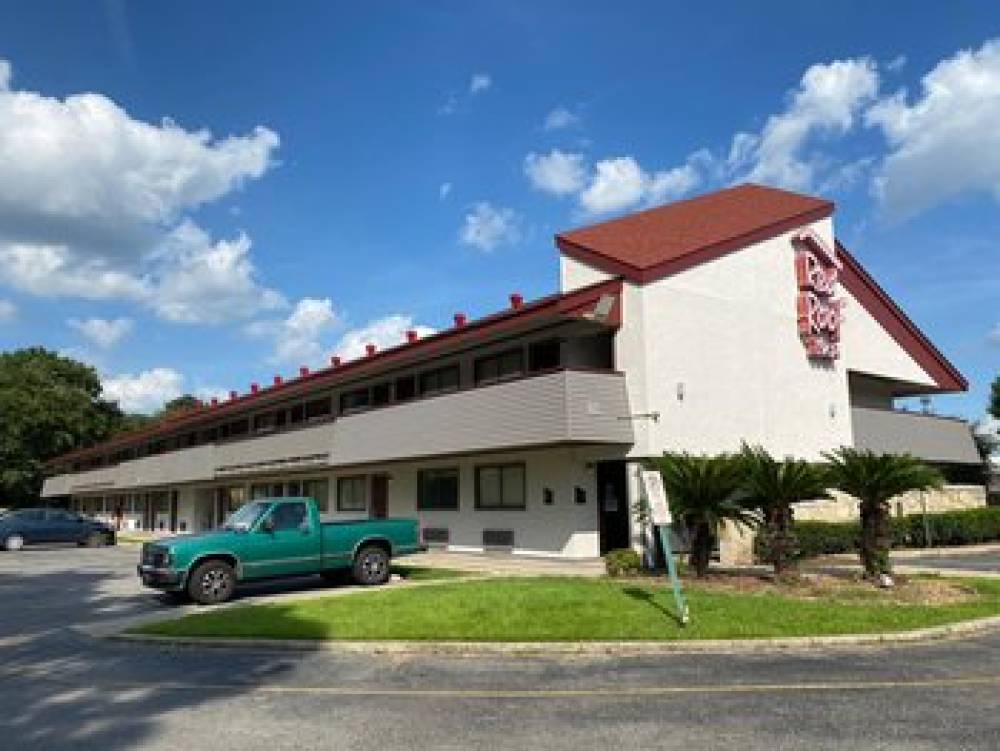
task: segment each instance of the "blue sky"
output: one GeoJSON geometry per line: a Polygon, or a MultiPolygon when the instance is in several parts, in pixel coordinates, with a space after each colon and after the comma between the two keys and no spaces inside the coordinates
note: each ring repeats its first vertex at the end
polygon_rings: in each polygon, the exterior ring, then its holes
{"type": "Polygon", "coordinates": [[[511,290],[533,297],[556,289],[555,231],[750,178],[835,199],[838,235],[973,383],[969,395],[938,398],[937,409],[977,418],[983,411],[987,383],[1000,367],[1000,40],[1000,14],[992,3],[834,3],[376,3],[267,3],[77,4],[34,2],[0,6],[0,349],[42,344],[95,363],[110,390],[130,409],[148,409],[181,391],[209,394],[323,362],[334,350],[350,355],[368,340],[389,344],[407,327],[442,327],[458,309],[475,316],[502,307],[511,290]]]}

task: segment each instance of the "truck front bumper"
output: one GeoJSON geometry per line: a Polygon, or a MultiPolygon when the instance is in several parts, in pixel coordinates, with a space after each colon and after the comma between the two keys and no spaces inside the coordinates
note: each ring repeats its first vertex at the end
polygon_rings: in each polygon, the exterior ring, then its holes
{"type": "Polygon", "coordinates": [[[137,565],[137,572],[138,575],[145,586],[161,589],[171,589],[181,586],[183,580],[183,576],[182,572],[170,569],[158,568],[142,565],[137,565]]]}

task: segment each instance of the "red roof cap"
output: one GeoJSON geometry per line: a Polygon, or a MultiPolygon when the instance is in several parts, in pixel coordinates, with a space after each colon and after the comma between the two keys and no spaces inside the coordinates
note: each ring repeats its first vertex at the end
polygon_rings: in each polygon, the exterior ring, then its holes
{"type": "Polygon", "coordinates": [[[687,268],[832,214],[835,205],[827,200],[752,184],[744,184],[557,235],[556,242],[562,252],[597,267],[637,282],[647,282],[687,268]]]}

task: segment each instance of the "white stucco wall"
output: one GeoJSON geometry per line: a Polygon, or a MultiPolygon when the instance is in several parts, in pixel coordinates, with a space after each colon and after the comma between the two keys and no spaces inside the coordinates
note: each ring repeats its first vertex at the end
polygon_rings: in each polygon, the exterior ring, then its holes
{"type": "MultiPolygon", "coordinates": [[[[841,285],[837,294],[847,303],[842,331],[842,358],[830,363],[808,359],[798,334],[796,303],[797,289],[791,231],[643,286],[623,285],[623,325],[615,340],[616,367],[627,375],[629,397],[633,413],[659,412],[659,421],[634,418],[636,440],[631,456],[646,456],[668,450],[711,452],[737,449],[742,440],[762,445],[774,453],[816,459],[821,452],[853,443],[847,373],[852,368],[877,375],[930,384],[928,376],[841,285]]],[[[561,257],[561,278],[565,290],[599,280],[603,276],[577,260],[561,257]]],[[[835,245],[831,218],[809,225],[827,244],[835,245]]]]}
{"type": "Polygon", "coordinates": [[[934,387],[936,383],[921,367],[885,330],[858,301],[853,298],[845,289],[841,288],[841,295],[846,301],[842,331],[841,361],[844,366],[853,371],[934,387]]]}
{"type": "Polygon", "coordinates": [[[514,554],[587,558],[599,555],[598,513],[595,472],[586,466],[591,457],[586,450],[552,449],[551,450],[468,457],[413,464],[395,464],[385,469],[390,473],[389,492],[389,515],[399,517],[419,517],[422,527],[447,527],[450,531],[450,550],[481,552],[483,529],[513,530],[515,539],[514,554]],[[526,466],[526,510],[480,510],[475,507],[475,465],[494,462],[505,463],[523,461],[526,466]],[[433,467],[459,467],[460,506],[458,511],[417,511],[417,471],[433,467]],[[577,485],[586,489],[586,504],[575,504],[574,489],[577,485]],[[546,486],[554,491],[554,502],[550,505],[543,504],[543,490],[546,486]]]}

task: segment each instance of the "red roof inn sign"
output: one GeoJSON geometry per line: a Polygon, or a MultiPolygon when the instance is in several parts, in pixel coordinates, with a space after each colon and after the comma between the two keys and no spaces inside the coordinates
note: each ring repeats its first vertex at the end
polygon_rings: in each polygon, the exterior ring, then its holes
{"type": "Polygon", "coordinates": [[[825,360],[838,359],[843,300],[835,297],[841,264],[834,251],[813,230],[805,229],[794,236],[792,242],[795,252],[795,269],[798,288],[797,303],[797,317],[799,334],[809,358],[825,360]]]}

